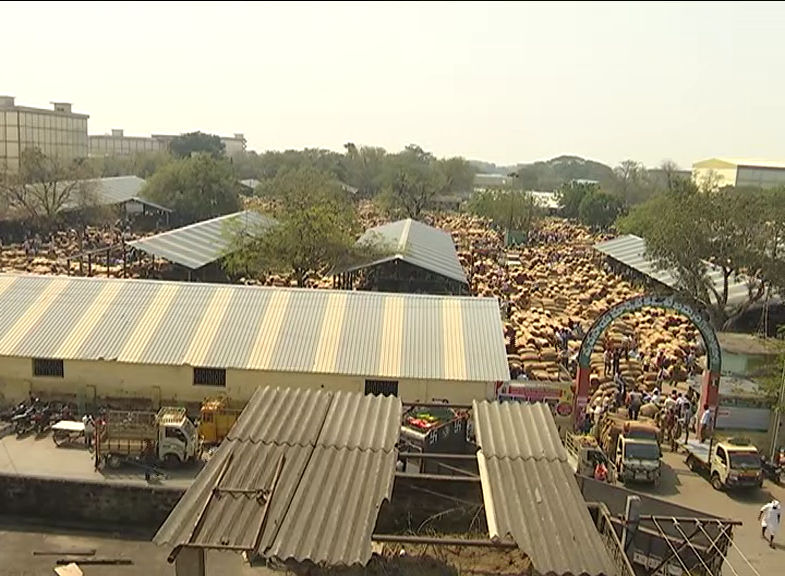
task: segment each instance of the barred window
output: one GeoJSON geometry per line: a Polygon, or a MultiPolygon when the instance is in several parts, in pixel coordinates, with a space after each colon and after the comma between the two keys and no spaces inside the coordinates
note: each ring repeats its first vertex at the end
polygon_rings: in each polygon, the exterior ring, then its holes
{"type": "Polygon", "coordinates": [[[197,367],[193,369],[193,384],[196,385],[215,386],[222,387],[226,386],[226,369],[210,368],[197,367]]]}
{"type": "Polygon", "coordinates": [[[32,371],[34,377],[47,377],[64,378],[64,362],[60,359],[48,359],[34,358],[32,361],[32,371]]]}
{"type": "Polygon", "coordinates": [[[398,381],[376,380],[365,380],[365,395],[371,395],[398,396],[398,381]]]}

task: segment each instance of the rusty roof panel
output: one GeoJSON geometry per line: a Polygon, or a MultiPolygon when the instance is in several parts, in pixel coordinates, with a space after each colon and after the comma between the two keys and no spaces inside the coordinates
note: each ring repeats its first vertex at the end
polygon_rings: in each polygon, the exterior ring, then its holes
{"type": "Polygon", "coordinates": [[[491,538],[512,537],[524,553],[531,558],[534,568],[539,574],[601,576],[617,576],[617,571],[594,524],[569,464],[550,410],[543,404],[494,403],[475,401],[473,407],[474,424],[479,447],[478,458],[487,520],[491,538]]]}
{"type": "Polygon", "coordinates": [[[475,401],[474,408],[475,431],[478,443],[487,457],[528,458],[567,461],[567,453],[561,441],[555,422],[547,405],[543,403],[528,403],[475,401]]]}
{"type": "Polygon", "coordinates": [[[395,471],[396,451],[402,406],[397,398],[333,392],[266,388],[255,393],[232,431],[169,516],[154,538],[156,544],[177,547],[187,544],[208,548],[236,546],[268,558],[289,559],[334,565],[364,564],[371,558],[371,537],[381,505],[391,494],[395,471]],[[266,519],[264,501],[257,496],[271,490],[266,519]],[[275,483],[276,472],[282,463],[280,475],[275,483]]]}

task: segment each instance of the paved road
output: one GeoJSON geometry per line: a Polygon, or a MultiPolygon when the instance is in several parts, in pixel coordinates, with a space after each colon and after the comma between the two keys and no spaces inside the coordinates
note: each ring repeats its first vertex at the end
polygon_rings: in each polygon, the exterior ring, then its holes
{"type": "MultiPolygon", "coordinates": [[[[82,446],[68,447],[56,447],[50,435],[41,438],[27,437],[18,440],[12,433],[0,439],[0,473],[47,477],[57,477],[84,480],[146,484],[143,469],[130,466],[116,470],[108,470],[104,473],[95,471],[92,454],[82,446]]],[[[187,488],[198,472],[197,467],[174,472],[160,483],[170,486],[187,488]]]]}
{"type": "Polygon", "coordinates": [[[771,576],[785,573],[785,532],[781,531],[775,549],[770,549],[760,536],[760,525],[757,518],[760,507],[774,497],[785,503],[785,488],[776,486],[766,481],[762,490],[747,494],[718,492],[712,488],[706,479],[692,472],[686,467],[684,454],[669,453],[666,448],[664,459],[666,468],[661,485],[657,490],[649,492],[654,496],[713,515],[742,521],[743,525],[734,529],[734,541],[735,545],[729,555],[723,574],[730,576],[771,576]]]}

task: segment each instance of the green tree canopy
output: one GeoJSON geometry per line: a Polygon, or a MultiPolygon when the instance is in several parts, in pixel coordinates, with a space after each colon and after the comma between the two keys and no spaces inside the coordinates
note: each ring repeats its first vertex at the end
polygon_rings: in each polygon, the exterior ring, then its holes
{"type": "Polygon", "coordinates": [[[172,209],[179,220],[188,223],[199,221],[239,211],[241,207],[239,192],[240,185],[235,177],[230,162],[223,158],[215,158],[206,154],[198,154],[191,157],[179,159],[165,165],[149,179],[141,194],[143,198],[172,209]]]}
{"type": "Polygon", "coordinates": [[[717,329],[727,328],[733,320],[763,298],[770,280],[769,264],[777,249],[778,227],[769,223],[774,195],[758,190],[742,191],[730,189],[713,193],[700,192],[690,180],[682,179],[670,191],[662,193],[634,209],[618,223],[621,231],[639,235],[646,240],[647,253],[661,268],[671,270],[677,279],[679,290],[705,307],[717,329]],[[731,302],[729,288],[740,277],[747,278],[747,297],[741,302],[731,302]],[[720,271],[722,281],[717,286],[710,276],[713,271],[720,271]]]}
{"type": "Polygon", "coordinates": [[[563,185],[556,192],[561,208],[562,215],[566,218],[575,219],[579,218],[579,210],[582,202],[586,196],[599,190],[599,185],[592,183],[584,183],[572,181],[563,185]]]}
{"type": "Polygon", "coordinates": [[[470,212],[478,216],[490,219],[495,225],[511,232],[529,232],[542,214],[531,193],[520,190],[487,190],[475,194],[470,202],[468,207],[470,212]]]}
{"type": "Polygon", "coordinates": [[[309,166],[280,173],[266,189],[266,197],[274,207],[272,216],[276,219],[277,225],[237,239],[233,244],[243,246],[227,258],[228,268],[235,274],[247,272],[254,274],[281,273],[292,274],[299,286],[305,286],[309,275],[313,273],[323,273],[335,266],[348,263],[377,248],[357,248],[355,242],[360,230],[356,212],[347,192],[332,175],[309,166]]]}
{"type": "Polygon", "coordinates": [[[617,219],[624,209],[624,205],[621,199],[617,196],[601,190],[594,190],[585,195],[581,201],[578,210],[578,217],[580,222],[592,228],[607,228],[614,224],[617,219]]]}
{"type": "Polygon", "coordinates": [[[186,158],[196,153],[206,153],[216,158],[225,155],[225,145],[219,136],[196,131],[180,135],[174,138],[170,143],[170,152],[177,158],[186,158]]]}
{"type": "Polygon", "coordinates": [[[436,160],[434,156],[417,145],[412,144],[406,147],[402,152],[390,156],[387,163],[386,170],[385,188],[379,198],[380,203],[392,216],[400,216],[416,219],[428,208],[432,205],[433,199],[447,188],[447,180],[444,173],[437,168],[436,160]]]}

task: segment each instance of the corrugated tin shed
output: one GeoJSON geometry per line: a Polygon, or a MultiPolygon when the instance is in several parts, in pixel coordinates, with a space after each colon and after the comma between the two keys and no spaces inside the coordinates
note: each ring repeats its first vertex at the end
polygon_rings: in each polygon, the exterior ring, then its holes
{"type": "Polygon", "coordinates": [[[707,164],[713,164],[718,162],[726,164],[730,167],[743,167],[758,168],[781,169],[785,169],[785,160],[776,160],[757,158],[738,158],[716,157],[695,162],[692,168],[700,168],[707,164]]]}
{"type": "Polygon", "coordinates": [[[367,268],[388,262],[399,260],[441,276],[464,284],[468,284],[463,268],[458,258],[457,252],[451,235],[447,232],[411,219],[405,219],[368,229],[358,240],[358,244],[374,244],[390,248],[392,254],[378,260],[333,271],[333,273],[345,272],[367,268]]]}
{"type": "Polygon", "coordinates": [[[0,274],[0,356],[112,361],[133,363],[196,366],[286,372],[341,374],[385,378],[492,382],[509,379],[501,320],[496,299],[394,294],[138,280],[0,274]]]}
{"type": "MultiPolygon", "coordinates": [[[[674,290],[679,290],[679,282],[671,271],[659,269],[655,262],[646,255],[646,244],[644,239],[634,235],[623,235],[616,238],[595,244],[594,249],[620,263],[674,290]]],[[[728,306],[734,306],[745,303],[748,298],[748,287],[746,278],[739,276],[730,278],[729,287],[728,306]]],[[[718,267],[710,265],[710,277],[716,290],[721,294],[723,289],[723,276],[721,271],[718,267]]]]}
{"type": "Polygon", "coordinates": [[[392,495],[402,404],[397,398],[318,390],[268,388],[257,390],[227,438],[179,502],[153,539],[156,544],[176,548],[189,544],[208,549],[235,546],[269,559],[305,561],[328,565],[364,565],[372,556],[371,538],[382,502],[392,495]],[[272,490],[265,519],[264,504],[258,500],[256,491],[272,490]],[[277,483],[273,480],[280,466],[277,483]]]}
{"type": "Polygon", "coordinates": [[[192,270],[196,270],[221,258],[227,254],[232,243],[232,233],[238,231],[258,232],[274,225],[274,220],[255,211],[251,210],[234,213],[200,222],[128,243],[133,248],[180,265],[192,270]]]}
{"type": "Polygon", "coordinates": [[[473,409],[476,437],[479,447],[478,458],[488,527],[491,538],[512,538],[529,558],[538,574],[609,576],[617,573],[580,491],[551,413],[546,404],[496,403],[474,401],[473,409]]]}
{"type": "MultiPolygon", "coordinates": [[[[86,193],[91,199],[94,194],[97,205],[108,206],[134,201],[162,211],[172,211],[167,208],[141,198],[140,194],[147,181],[136,176],[119,176],[112,177],[89,179],[83,181],[84,185],[75,190],[72,198],[64,203],[62,210],[66,211],[84,208],[84,202],[79,200],[80,193],[86,193]]],[[[75,182],[71,181],[62,185],[69,185],[75,182]]]]}

